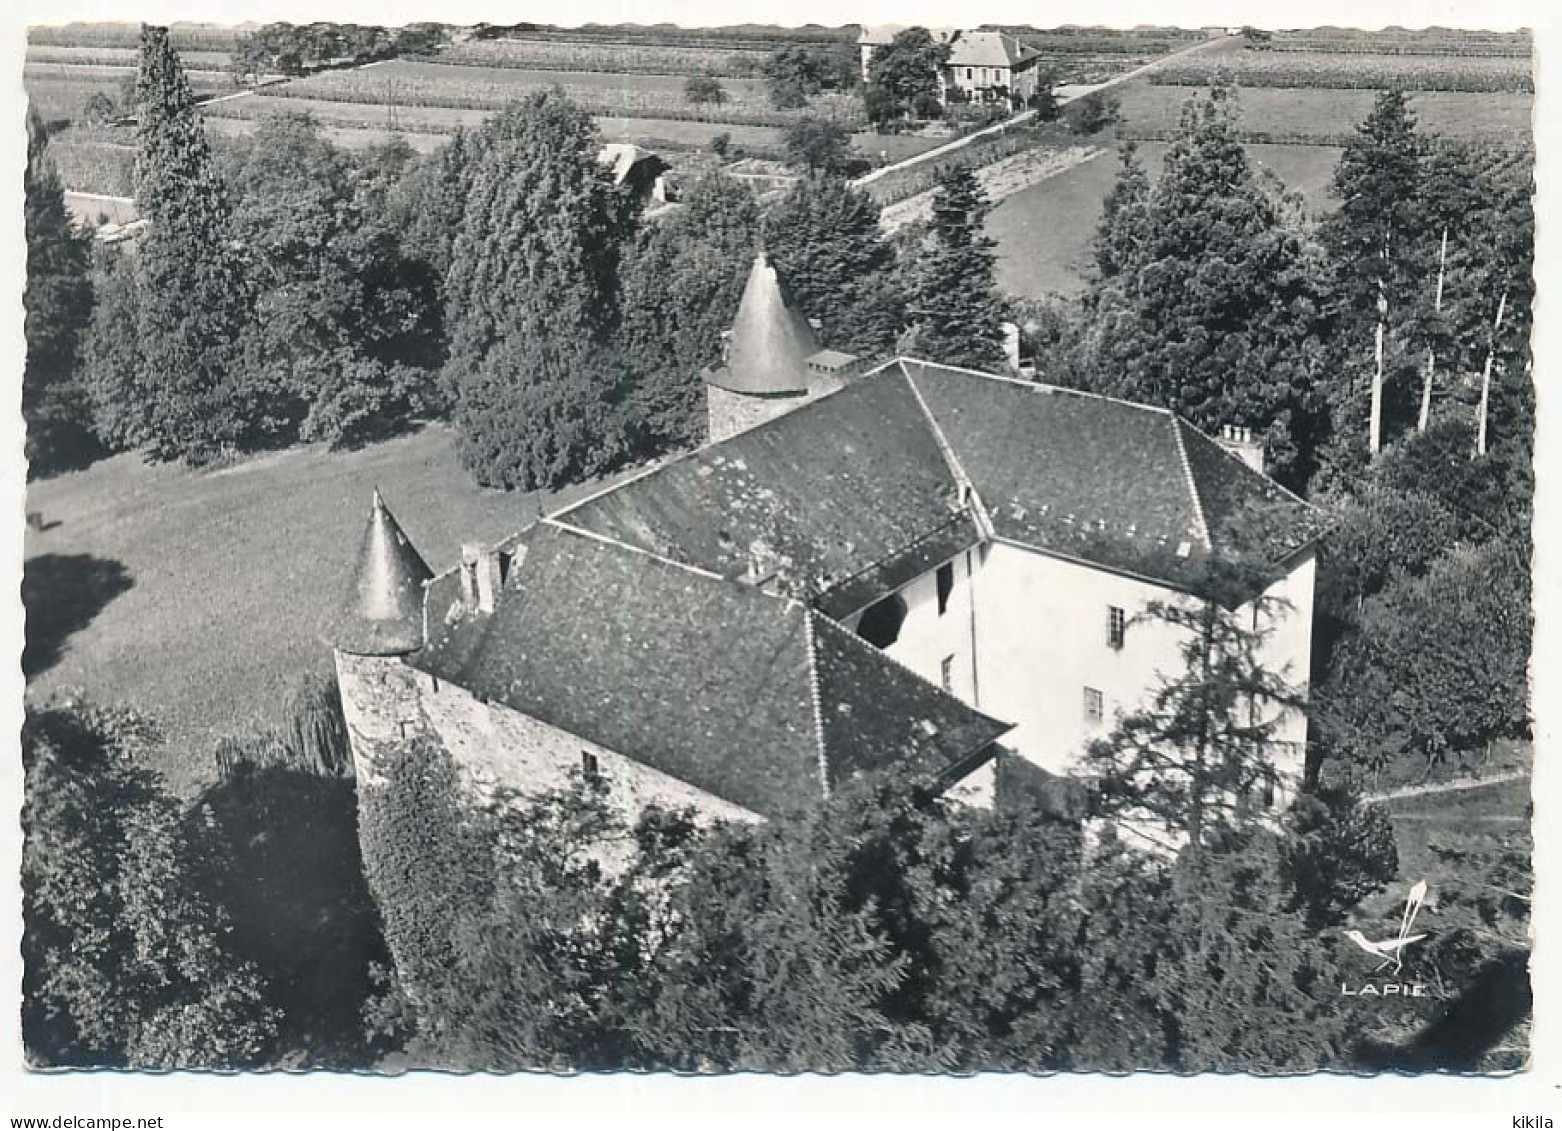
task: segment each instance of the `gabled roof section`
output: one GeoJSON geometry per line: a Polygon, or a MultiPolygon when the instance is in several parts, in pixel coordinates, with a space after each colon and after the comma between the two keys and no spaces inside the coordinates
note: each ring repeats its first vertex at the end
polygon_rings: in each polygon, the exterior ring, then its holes
{"type": "Polygon", "coordinates": [[[954,66],[1014,67],[1035,58],[1039,53],[1012,35],[998,31],[962,31],[954,38],[948,65],[954,66]]]}
{"type": "Polygon", "coordinates": [[[843,643],[830,634],[845,633],[801,605],[548,520],[533,529],[492,614],[470,614],[442,624],[440,639],[410,660],[414,667],[621,754],[764,816],[776,815],[818,801],[835,776],[907,763],[916,774],[937,774],[965,758],[984,735],[1008,729],[904,671],[878,651],[855,639],[843,643]],[[934,729],[905,730],[918,719],[930,719],[934,729]],[[915,713],[910,723],[891,713],[901,706],[915,713]]]}
{"type": "Polygon", "coordinates": [[[729,339],[725,365],[707,373],[707,381],[730,391],[758,395],[796,394],[806,391],[808,384],[807,359],[820,351],[820,343],[811,326],[785,299],[777,272],[762,250],[755,256],[729,339]]]}
{"type": "Polygon", "coordinates": [[[423,646],[423,586],[433,576],[430,568],[414,548],[376,489],[354,572],[345,597],[328,633],[331,644],[344,653],[373,656],[390,656],[409,653],[423,646]]]}
{"type": "Polygon", "coordinates": [[[899,773],[931,779],[985,749],[1013,727],[973,709],[901,665],[839,625],[822,616],[815,618],[815,650],[818,669],[820,725],[831,789],[858,775],[895,767],[899,773]]]}
{"type": "Polygon", "coordinates": [[[1316,535],[1316,512],[1167,411],[1100,396],[909,360],[901,364],[982,500],[998,537],[1177,587],[1189,586],[1212,549],[1251,552],[1255,547],[1234,542],[1232,517],[1248,502],[1266,501],[1270,539],[1257,551],[1268,565],[1280,561],[1279,544],[1294,550],[1316,535]]]}
{"type": "Polygon", "coordinates": [[[1320,535],[1325,524],[1321,513],[1265,475],[1258,472],[1206,434],[1181,419],[1177,423],[1193,483],[1210,536],[1215,544],[1277,563],[1320,535]]]}
{"type": "MultiPolygon", "coordinates": [[[[968,509],[912,388],[897,368],[862,377],[847,387],[715,445],[711,445],[558,514],[562,521],[731,578],[748,577],[770,591],[809,601],[885,566],[894,574],[893,562],[936,534],[946,559],[981,539],[964,515],[968,509]]],[[[882,595],[880,589],[844,611],[882,595]]]]}
{"type": "Polygon", "coordinates": [[[912,26],[923,26],[930,34],[935,43],[946,43],[959,34],[958,29],[947,27],[928,27],[920,25],[883,24],[885,25],[862,25],[857,43],[874,46],[884,46],[892,43],[896,35],[912,26]]]}

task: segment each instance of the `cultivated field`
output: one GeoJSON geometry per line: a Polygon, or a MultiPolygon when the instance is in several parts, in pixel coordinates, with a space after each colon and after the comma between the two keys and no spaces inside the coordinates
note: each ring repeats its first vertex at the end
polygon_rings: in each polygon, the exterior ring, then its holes
{"type": "Polygon", "coordinates": [[[26,507],[43,513],[45,531],[28,531],[24,595],[30,610],[25,668],[31,695],[84,687],[98,700],[124,700],[160,717],[169,737],[163,769],[174,787],[186,793],[210,779],[215,738],[250,724],[280,701],[296,672],[328,666],[331,652],[318,635],[342,597],[375,485],[379,487],[418,548],[437,571],[455,564],[462,540],[496,539],[527,524],[538,513],[536,497],[479,490],[457,461],[452,431],[433,426],[417,434],[344,454],[316,446],[251,459],[220,471],[196,472],[121,456],[77,473],[30,485],[26,507]]]}

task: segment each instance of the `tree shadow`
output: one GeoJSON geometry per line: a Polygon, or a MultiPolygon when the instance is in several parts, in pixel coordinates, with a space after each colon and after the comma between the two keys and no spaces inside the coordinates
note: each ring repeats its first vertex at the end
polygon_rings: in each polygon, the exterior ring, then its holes
{"type": "Polygon", "coordinates": [[[83,554],[41,554],[25,560],[21,592],[26,612],[25,642],[22,660],[23,674],[29,679],[51,668],[60,660],[67,639],[89,625],[110,602],[134,586],[133,576],[120,561],[83,554]]]}
{"type": "Polygon", "coordinates": [[[1532,1014],[1532,995],[1528,950],[1509,949],[1481,967],[1468,987],[1419,1032],[1401,1045],[1367,1040],[1357,1051],[1363,1066],[1374,1071],[1393,1070],[1409,1072],[1446,1071],[1464,1073],[1495,1070],[1482,1062],[1501,1040],[1532,1014]]]}
{"type": "Polygon", "coordinates": [[[214,845],[206,883],[213,898],[228,910],[234,929],[229,942],[236,954],[254,963],[268,984],[268,999],[282,1014],[278,1045],[285,1059],[280,1067],[367,1068],[377,1061],[380,1050],[364,1036],[363,1006],[374,990],[370,964],[389,965],[378,912],[367,887],[360,854],[354,779],[291,765],[231,763],[223,780],[207,789],[190,812],[196,834],[214,845]]]}

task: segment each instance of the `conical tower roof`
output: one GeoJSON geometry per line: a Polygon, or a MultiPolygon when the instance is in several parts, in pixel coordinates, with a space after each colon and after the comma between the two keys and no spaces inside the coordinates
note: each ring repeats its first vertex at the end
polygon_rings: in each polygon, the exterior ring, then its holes
{"type": "Polygon", "coordinates": [[[416,651],[424,646],[423,605],[423,583],[432,578],[432,571],[413,547],[376,489],[352,581],[331,630],[331,644],[344,653],[372,656],[392,656],[416,651]]]}
{"type": "Polygon", "coordinates": [[[758,395],[806,392],[808,381],[805,360],[820,350],[818,339],[807,321],[787,305],[776,270],[770,265],[764,251],[758,252],[747,281],[729,341],[726,365],[710,374],[710,382],[731,391],[758,395]]]}

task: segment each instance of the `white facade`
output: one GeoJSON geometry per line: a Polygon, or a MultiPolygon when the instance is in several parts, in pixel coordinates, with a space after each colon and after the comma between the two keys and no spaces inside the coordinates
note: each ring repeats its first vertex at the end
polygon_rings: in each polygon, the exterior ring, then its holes
{"type": "MultiPolygon", "coordinates": [[[[1016,724],[1003,743],[1048,772],[1068,773],[1090,742],[1109,734],[1118,716],[1144,706],[1161,683],[1182,675],[1184,631],[1162,621],[1141,619],[1150,603],[1192,600],[1188,596],[1163,585],[997,540],[964,552],[948,563],[952,584],[941,611],[936,568],[897,590],[907,609],[896,640],[884,648],[890,656],[989,715],[1016,724]]],[[[1289,572],[1264,595],[1272,601],[1263,656],[1265,667],[1296,687],[1305,688],[1309,672],[1315,559],[1310,549],[1291,562],[1289,572]]],[[[1280,770],[1287,779],[1298,779],[1303,767],[1307,721],[1295,711],[1280,725],[1278,739],[1295,747],[1280,770]]],[[[1259,627],[1258,602],[1237,613],[1259,627]]],[[[843,622],[855,631],[862,618],[860,611],[843,622]]]]}

